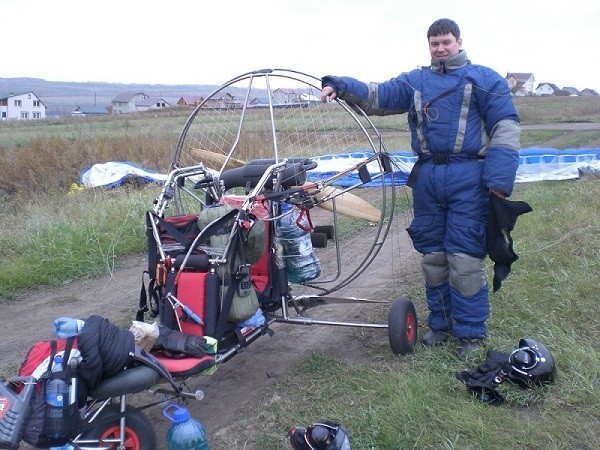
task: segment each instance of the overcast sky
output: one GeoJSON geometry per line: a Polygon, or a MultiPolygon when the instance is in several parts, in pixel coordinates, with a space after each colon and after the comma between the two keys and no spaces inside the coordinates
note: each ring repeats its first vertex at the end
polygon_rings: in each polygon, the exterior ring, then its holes
{"type": "Polygon", "coordinates": [[[570,86],[600,90],[600,0],[572,0],[561,5],[539,0],[519,1],[455,0],[175,0],[158,2],[150,0],[0,0],[0,29],[2,33],[1,78],[32,77],[55,81],[94,81],[161,84],[220,84],[249,71],[267,68],[293,69],[319,77],[327,74],[350,75],[365,81],[382,81],[430,62],[425,31],[433,21],[444,16],[454,19],[461,28],[464,48],[473,63],[487,65],[505,76],[507,72],[531,72],[538,83],[551,82],[561,87],[570,86]]]}

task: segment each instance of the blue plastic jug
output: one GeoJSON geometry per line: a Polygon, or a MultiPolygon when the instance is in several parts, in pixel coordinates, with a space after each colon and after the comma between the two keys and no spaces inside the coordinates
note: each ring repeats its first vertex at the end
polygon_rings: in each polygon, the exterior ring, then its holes
{"type": "Polygon", "coordinates": [[[163,413],[165,417],[173,422],[167,431],[166,442],[167,450],[209,450],[209,445],[205,430],[202,424],[190,415],[187,409],[174,404],[171,404],[164,408],[163,413]]]}

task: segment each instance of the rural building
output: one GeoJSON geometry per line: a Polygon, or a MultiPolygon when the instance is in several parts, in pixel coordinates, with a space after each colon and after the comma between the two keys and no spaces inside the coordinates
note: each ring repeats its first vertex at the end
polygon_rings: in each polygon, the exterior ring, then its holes
{"type": "Polygon", "coordinates": [[[584,96],[597,96],[599,95],[597,91],[594,90],[589,88],[586,88],[581,91],[581,95],[584,96]]]}
{"type": "Polygon", "coordinates": [[[534,87],[535,79],[532,73],[507,73],[506,77],[505,77],[509,85],[509,89],[514,96],[530,96],[534,94],[534,87]]]}
{"type": "Polygon", "coordinates": [[[269,99],[266,97],[256,97],[254,98],[248,102],[248,106],[250,107],[259,108],[268,107],[269,105],[269,99]]]}
{"type": "Polygon", "coordinates": [[[153,109],[161,109],[171,107],[170,103],[159,97],[151,97],[145,94],[146,93],[128,91],[120,94],[111,101],[112,114],[123,114],[146,111],[153,109]]]}
{"type": "Polygon", "coordinates": [[[296,91],[289,89],[280,88],[273,91],[272,95],[273,103],[276,104],[283,104],[300,103],[300,95],[296,91]]]}
{"type": "Polygon", "coordinates": [[[200,96],[183,96],[178,100],[177,105],[180,106],[191,106],[195,107],[197,106],[204,101],[204,97],[200,96]]]}
{"type": "Polygon", "coordinates": [[[24,92],[22,93],[14,93],[4,94],[0,93],[0,120],[29,120],[42,119],[46,117],[46,107],[42,101],[32,92],[24,92]]]}
{"type": "Polygon", "coordinates": [[[74,110],[69,114],[72,116],[78,117],[87,116],[99,116],[108,115],[108,111],[105,106],[89,105],[81,105],[74,110]]]}
{"type": "Polygon", "coordinates": [[[149,97],[140,100],[135,103],[135,111],[144,111],[151,110],[168,108],[172,105],[168,102],[162,98],[158,97],[149,97]]]}
{"type": "Polygon", "coordinates": [[[539,96],[568,96],[571,94],[561,89],[555,84],[551,83],[544,82],[539,84],[535,90],[535,94],[539,96]]]}
{"type": "Polygon", "coordinates": [[[570,96],[578,96],[581,94],[579,90],[574,87],[563,87],[563,91],[567,92],[570,96]]]}
{"type": "Polygon", "coordinates": [[[220,97],[209,97],[204,104],[208,107],[216,109],[233,109],[240,108],[243,106],[235,100],[235,97],[228,93],[226,93],[220,97]]]}

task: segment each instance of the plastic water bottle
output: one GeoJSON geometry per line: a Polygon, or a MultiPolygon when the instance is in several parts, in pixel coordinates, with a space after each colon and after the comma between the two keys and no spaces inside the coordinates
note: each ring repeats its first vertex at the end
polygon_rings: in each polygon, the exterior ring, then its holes
{"type": "Polygon", "coordinates": [[[276,238],[281,241],[287,269],[288,280],[293,283],[302,283],[315,279],[321,275],[321,266],[312,246],[308,220],[304,215],[298,223],[299,212],[293,205],[286,203],[282,203],[281,208],[283,216],[278,219],[276,230],[276,238]],[[300,223],[306,229],[302,229],[299,225],[300,223]]]}
{"type": "Polygon", "coordinates": [[[73,337],[79,335],[85,323],[85,321],[79,319],[75,319],[67,317],[61,317],[54,321],[54,334],[60,338],[66,338],[73,337]]]}
{"type": "MultiPolygon", "coordinates": [[[[69,385],[65,379],[57,378],[51,378],[46,385],[46,395],[45,399],[46,403],[52,406],[61,407],[65,406],[69,404],[69,395],[70,389],[69,385]]],[[[52,368],[52,372],[58,372],[63,370],[62,363],[63,363],[63,359],[62,355],[56,355],[54,361],[52,368]]]]}
{"type": "Polygon", "coordinates": [[[164,416],[173,422],[167,431],[166,442],[167,450],[208,450],[210,449],[205,430],[202,424],[191,416],[187,409],[174,404],[169,404],[163,411],[164,416]]]}
{"type": "MultiPolygon", "coordinates": [[[[45,401],[48,406],[45,413],[45,429],[48,435],[56,439],[66,439],[64,432],[65,426],[65,411],[63,407],[69,405],[69,396],[70,388],[66,379],[58,378],[51,378],[46,382],[45,393],[45,401]]],[[[63,362],[63,355],[56,355],[54,361],[52,368],[52,372],[59,372],[64,370],[62,366],[63,362]]]]}

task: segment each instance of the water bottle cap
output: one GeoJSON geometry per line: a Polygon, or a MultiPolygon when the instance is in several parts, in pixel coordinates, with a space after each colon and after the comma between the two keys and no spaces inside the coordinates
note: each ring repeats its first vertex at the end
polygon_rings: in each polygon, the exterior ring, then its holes
{"type": "Polygon", "coordinates": [[[281,205],[281,210],[284,211],[288,211],[292,209],[293,207],[293,205],[289,203],[285,202],[282,202],[281,205]]]}
{"type": "Polygon", "coordinates": [[[188,420],[190,416],[188,411],[184,408],[180,408],[174,412],[173,417],[175,423],[179,423],[184,422],[188,420]]]}
{"type": "Polygon", "coordinates": [[[184,408],[174,404],[169,404],[163,411],[163,415],[175,423],[181,423],[189,420],[190,416],[188,410],[184,408]],[[174,410],[171,413],[170,410],[174,410]]]}
{"type": "Polygon", "coordinates": [[[63,360],[63,356],[59,354],[57,354],[54,359],[55,363],[60,364],[62,364],[63,360]]]}

